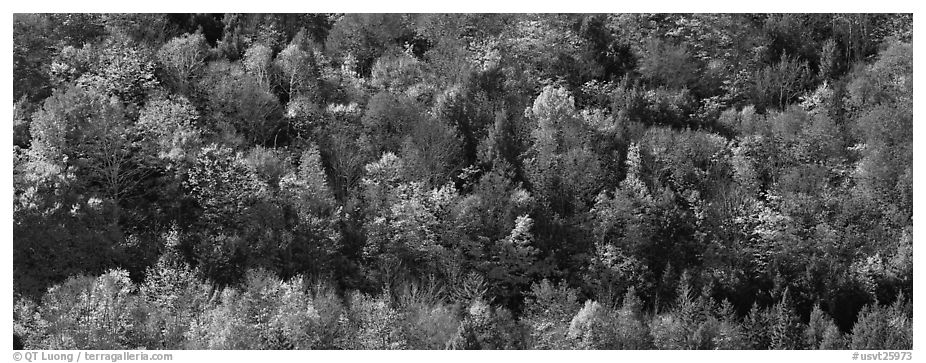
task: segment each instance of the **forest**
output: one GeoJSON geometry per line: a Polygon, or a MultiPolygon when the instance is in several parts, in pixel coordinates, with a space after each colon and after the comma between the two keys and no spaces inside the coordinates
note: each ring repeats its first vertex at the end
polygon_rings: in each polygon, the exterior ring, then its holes
{"type": "Polygon", "coordinates": [[[912,349],[913,287],[913,85],[912,14],[13,14],[13,330],[16,349],[880,349],[912,349]]]}

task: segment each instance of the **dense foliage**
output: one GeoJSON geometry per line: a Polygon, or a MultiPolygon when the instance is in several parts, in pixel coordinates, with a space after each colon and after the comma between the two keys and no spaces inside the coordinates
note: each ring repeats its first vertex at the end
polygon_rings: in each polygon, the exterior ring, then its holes
{"type": "Polygon", "coordinates": [[[14,16],[14,333],[30,349],[750,349],[912,349],[912,14],[492,14],[18,14],[14,16]]]}

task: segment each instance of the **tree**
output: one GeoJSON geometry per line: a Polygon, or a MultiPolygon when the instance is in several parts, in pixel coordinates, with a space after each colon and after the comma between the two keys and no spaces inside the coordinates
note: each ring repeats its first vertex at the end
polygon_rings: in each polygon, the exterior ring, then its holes
{"type": "Polygon", "coordinates": [[[540,256],[536,244],[535,231],[531,231],[534,220],[527,215],[533,208],[535,201],[528,192],[511,181],[505,166],[499,163],[496,167],[480,177],[475,183],[470,194],[459,198],[453,207],[451,215],[452,225],[448,238],[460,264],[462,269],[478,271],[482,276],[489,277],[489,294],[486,298],[492,298],[498,302],[514,302],[525,285],[519,282],[524,280],[521,273],[541,273],[544,268],[538,260],[540,256]],[[525,268],[523,263],[536,262],[525,268]]]}
{"type": "Polygon", "coordinates": [[[406,182],[403,161],[391,153],[385,153],[380,161],[366,165],[367,177],[362,181],[366,211],[365,227],[367,239],[363,249],[363,256],[374,264],[371,273],[376,281],[391,283],[416,276],[425,276],[438,270],[446,254],[446,244],[443,240],[445,222],[449,217],[449,208],[459,196],[451,184],[429,190],[420,182],[406,182]]]}
{"type": "Polygon", "coordinates": [[[564,349],[568,347],[567,336],[570,324],[573,318],[580,309],[576,291],[561,283],[556,285],[545,279],[539,283],[532,284],[529,296],[526,301],[524,314],[521,320],[527,327],[530,335],[529,346],[533,349],[564,349]]]}
{"type": "Polygon", "coordinates": [[[426,283],[406,285],[401,291],[396,299],[402,315],[403,324],[402,330],[409,349],[444,349],[455,335],[460,325],[459,319],[453,306],[444,304],[442,300],[444,290],[438,285],[436,280],[430,280],[426,283]]]}
{"type": "Polygon", "coordinates": [[[770,333],[768,328],[770,323],[768,312],[760,308],[754,303],[748,313],[744,320],[743,325],[746,337],[751,349],[769,349],[770,341],[770,333]]]}
{"type": "Polygon", "coordinates": [[[69,279],[62,284],[51,288],[43,298],[42,305],[39,310],[39,314],[45,322],[47,338],[42,345],[42,349],[123,349],[136,348],[135,342],[131,340],[137,327],[133,316],[137,303],[134,293],[135,287],[128,278],[128,273],[124,270],[113,270],[97,278],[87,277],[76,277],[69,279]]]}
{"type": "Polygon", "coordinates": [[[496,241],[490,253],[489,269],[486,276],[493,285],[493,295],[507,297],[513,296],[523,289],[531,279],[531,275],[537,272],[537,268],[533,265],[537,262],[539,251],[532,245],[534,238],[532,231],[533,220],[528,215],[523,215],[516,218],[514,227],[508,236],[503,239],[496,241]]]}
{"type": "Polygon", "coordinates": [[[322,167],[318,146],[312,145],[303,152],[299,160],[298,170],[294,173],[289,173],[280,180],[281,189],[291,191],[299,200],[296,204],[302,214],[309,213],[323,213],[333,208],[335,204],[333,196],[327,185],[327,178],[322,167]]]}
{"type": "Polygon", "coordinates": [[[373,65],[371,73],[371,84],[376,88],[398,93],[403,92],[422,81],[422,66],[414,56],[406,52],[398,55],[385,55],[377,59],[373,65]]]}
{"type": "MultiPolygon", "coordinates": [[[[140,227],[139,219],[158,217],[147,213],[150,201],[143,197],[153,189],[150,183],[158,168],[152,161],[152,155],[146,154],[139,143],[138,131],[120,100],[96,94],[77,87],[71,87],[50,97],[36,114],[31,125],[31,133],[34,137],[27,162],[24,189],[34,188],[26,197],[50,198],[46,201],[54,203],[54,199],[72,192],[70,204],[88,206],[85,216],[96,219],[100,226],[89,225],[85,232],[108,236],[92,244],[121,242],[124,237],[121,233],[140,227]],[[50,194],[43,197],[35,192],[54,191],[65,194],[50,194]]],[[[81,236],[76,231],[83,229],[63,220],[43,219],[33,221],[50,226],[57,224],[62,227],[69,225],[75,229],[74,236],[81,236]]],[[[52,216],[55,204],[45,204],[43,208],[52,216]]],[[[49,242],[61,240],[48,234],[49,242]]],[[[42,234],[56,230],[52,228],[38,233],[42,234]]],[[[29,209],[38,213],[41,209],[25,208],[24,212],[29,209]]],[[[67,211],[60,211],[63,218],[67,211]]],[[[101,269],[90,272],[101,273],[101,269]]],[[[93,266],[92,259],[87,264],[93,266]]]]}
{"type": "Polygon", "coordinates": [[[402,143],[407,135],[411,134],[411,130],[424,118],[414,101],[406,97],[383,91],[374,95],[369,102],[361,120],[365,133],[366,140],[369,144],[368,148],[375,154],[380,154],[384,152],[397,152],[401,150],[402,143]]]}
{"type": "Polygon", "coordinates": [[[907,223],[910,212],[912,189],[910,169],[912,161],[912,84],[910,80],[912,73],[912,56],[910,44],[892,43],[885,51],[880,54],[878,60],[870,66],[850,84],[849,94],[853,104],[864,105],[860,110],[853,128],[858,139],[863,143],[858,168],[854,177],[859,182],[860,192],[864,195],[873,197],[883,205],[896,205],[895,222],[907,223]]]}
{"type": "Polygon", "coordinates": [[[840,349],[841,345],[839,343],[842,339],[841,334],[831,318],[823,312],[818,303],[811,312],[808,324],[803,333],[803,346],[813,349],[840,349]]]}
{"type": "Polygon", "coordinates": [[[49,73],[52,44],[52,39],[46,36],[50,32],[46,30],[49,26],[49,20],[45,16],[38,14],[16,14],[13,19],[13,96],[15,101],[25,96],[33,102],[40,100],[48,96],[51,92],[49,73]]]}
{"type": "Polygon", "coordinates": [[[176,228],[164,235],[165,243],[165,250],[155,265],[148,268],[145,275],[145,280],[139,285],[139,298],[147,304],[148,315],[144,327],[146,338],[144,343],[146,348],[181,349],[185,346],[187,333],[191,324],[206,307],[213,287],[209,284],[201,281],[201,277],[183,260],[179,245],[180,233],[176,228]]]}
{"type": "Polygon", "coordinates": [[[281,70],[283,76],[282,81],[284,87],[291,100],[300,96],[305,97],[310,100],[315,100],[320,98],[320,75],[313,49],[303,49],[300,45],[296,44],[295,40],[276,56],[275,63],[277,67],[281,70]]]}
{"type": "Polygon", "coordinates": [[[505,74],[520,83],[520,92],[533,92],[546,80],[562,79],[571,87],[575,87],[600,74],[601,66],[583,56],[587,42],[576,33],[578,26],[568,14],[533,14],[513,18],[500,34],[501,40],[497,46],[505,74]]]}
{"type": "Polygon", "coordinates": [[[14,345],[32,348],[397,349],[781,349],[908,348],[913,345],[909,297],[913,290],[913,55],[911,14],[37,14],[14,15],[13,211],[14,345]]]}
{"type": "Polygon", "coordinates": [[[214,144],[204,147],[189,172],[183,187],[201,209],[191,231],[194,237],[192,246],[197,263],[206,275],[219,281],[234,281],[242,275],[246,267],[241,265],[246,249],[246,241],[242,240],[242,229],[247,225],[242,225],[241,221],[255,203],[261,189],[261,183],[254,174],[231,149],[214,144]]]}
{"type": "Polygon", "coordinates": [[[172,168],[176,168],[188,165],[192,163],[202,143],[202,133],[199,127],[200,115],[196,108],[187,98],[180,96],[157,98],[149,101],[141,111],[135,126],[143,139],[151,145],[150,155],[165,159],[169,162],[172,168]]]}
{"type": "Polygon", "coordinates": [[[155,55],[146,49],[114,41],[110,41],[101,45],[99,52],[88,72],[83,74],[75,81],[78,86],[101,93],[107,96],[114,96],[126,104],[141,105],[148,94],[160,84],[155,75],[155,55]]]}
{"type": "Polygon", "coordinates": [[[462,146],[456,131],[441,120],[428,117],[422,118],[412,126],[409,137],[403,142],[402,151],[402,157],[406,162],[406,169],[409,174],[409,178],[424,181],[430,186],[441,186],[450,180],[453,174],[461,169],[462,159],[462,146]]]}
{"type": "Polygon", "coordinates": [[[678,45],[658,40],[651,40],[646,48],[646,52],[639,62],[639,70],[645,77],[674,89],[691,88],[700,75],[700,66],[690,54],[684,45],[678,45]]]}
{"type": "Polygon", "coordinates": [[[375,159],[375,155],[368,152],[362,136],[363,131],[359,120],[361,116],[360,111],[355,103],[348,106],[332,107],[325,111],[328,118],[323,126],[318,129],[320,134],[317,138],[320,152],[331,176],[331,188],[337,200],[344,201],[354,194],[348,194],[358,190],[363,174],[364,166],[375,159]]]}
{"type": "Polygon", "coordinates": [[[13,223],[15,289],[27,296],[39,298],[50,285],[64,281],[69,277],[89,273],[100,273],[113,266],[118,256],[116,247],[122,237],[120,231],[111,222],[104,212],[101,198],[81,196],[82,187],[72,170],[57,163],[33,159],[26,162],[22,185],[17,185],[14,202],[13,223]]]}
{"type": "Polygon", "coordinates": [[[240,65],[220,61],[210,63],[199,85],[208,96],[207,111],[204,116],[208,118],[212,132],[220,135],[231,143],[266,145],[274,145],[278,140],[280,121],[283,115],[279,100],[261,83],[260,78],[245,72],[240,65]]]}
{"type": "Polygon", "coordinates": [[[753,101],[760,109],[775,108],[782,110],[809,87],[811,74],[808,64],[783,54],[779,62],[765,67],[754,74],[754,94],[753,101]]]}
{"type": "Polygon", "coordinates": [[[287,203],[295,209],[296,221],[291,226],[296,234],[295,239],[284,251],[279,251],[289,266],[283,268],[287,275],[301,273],[321,274],[330,269],[334,259],[342,246],[342,237],[337,224],[341,217],[341,209],[336,205],[333,195],[328,186],[317,147],[312,145],[308,150],[304,151],[299,161],[298,169],[283,176],[279,181],[281,196],[280,202],[287,203]]]}
{"type": "Polygon", "coordinates": [[[102,24],[105,28],[107,33],[114,37],[143,44],[157,46],[162,44],[175,34],[176,29],[172,28],[167,14],[161,14],[154,13],[150,14],[102,14],[102,24]]]}
{"type": "Polygon", "coordinates": [[[496,350],[505,349],[523,349],[527,348],[525,327],[515,320],[511,313],[504,308],[491,306],[481,299],[474,299],[465,312],[465,316],[453,338],[446,344],[449,349],[469,350],[476,349],[496,350]]]}
{"type": "Polygon", "coordinates": [[[642,162],[639,146],[632,144],[628,150],[626,177],[612,195],[603,191],[598,196],[593,207],[590,211],[594,244],[594,254],[591,274],[592,286],[598,286],[601,298],[613,299],[631,286],[644,289],[649,271],[653,271],[660,261],[654,261],[653,258],[660,246],[653,241],[656,237],[655,201],[648,188],[642,179],[642,162]]]}
{"type": "Polygon", "coordinates": [[[473,80],[463,85],[453,86],[435,96],[433,109],[432,113],[439,119],[454,128],[459,135],[462,143],[462,155],[464,164],[474,163],[477,159],[477,144],[482,138],[487,136],[486,126],[491,124],[495,110],[489,94],[480,84],[473,80]]]}
{"type": "Polygon", "coordinates": [[[910,309],[904,305],[909,303],[903,300],[903,296],[899,296],[892,306],[881,306],[874,304],[866,306],[859,314],[858,320],[853,327],[849,345],[849,349],[869,349],[879,347],[875,349],[910,349],[912,345],[912,325],[909,313],[910,309]]]}
{"type": "Polygon", "coordinates": [[[583,138],[586,132],[577,116],[573,98],[566,89],[549,86],[544,88],[535,100],[532,107],[525,111],[525,115],[536,122],[536,127],[532,132],[533,142],[525,166],[533,190],[538,194],[538,199],[552,212],[565,217],[584,209],[586,203],[591,202],[599,187],[598,177],[600,165],[596,155],[582,148],[583,138]]]}
{"type": "Polygon", "coordinates": [[[410,41],[413,34],[403,20],[404,15],[396,14],[349,14],[341,16],[333,25],[325,42],[325,48],[330,49],[333,54],[343,57],[349,55],[353,56],[357,61],[357,72],[361,75],[369,75],[375,59],[391,47],[403,45],[403,41],[410,41]]]}
{"type": "Polygon", "coordinates": [[[267,90],[271,87],[272,65],[272,58],[273,56],[271,48],[261,43],[253,43],[244,54],[242,61],[245,70],[251,74],[256,78],[260,88],[267,90]]]}
{"type": "Polygon", "coordinates": [[[319,339],[316,321],[319,315],[305,289],[304,281],[299,277],[285,282],[262,270],[254,270],[247,273],[242,289],[226,288],[221,294],[218,303],[206,310],[199,321],[193,322],[187,336],[190,342],[190,348],[199,349],[313,349],[319,339]]]}
{"type": "Polygon", "coordinates": [[[782,296],[781,300],[776,305],[772,307],[771,314],[770,339],[771,337],[770,349],[777,349],[794,350],[802,348],[802,342],[800,338],[802,327],[799,318],[795,314],[788,298],[788,290],[786,289],[782,296]]]}
{"type": "Polygon", "coordinates": [[[581,349],[606,349],[613,344],[609,340],[613,338],[609,336],[611,320],[610,312],[595,301],[588,300],[583,307],[573,318],[569,325],[568,335],[570,339],[577,340],[576,346],[581,349]]]}
{"type": "Polygon", "coordinates": [[[742,325],[738,320],[733,306],[729,300],[724,299],[721,304],[719,309],[716,313],[720,319],[717,336],[714,337],[714,343],[717,349],[729,350],[738,349],[751,349],[747,340],[746,333],[742,325]]]}
{"type": "Polygon", "coordinates": [[[349,306],[349,314],[356,338],[352,342],[355,349],[373,349],[384,350],[403,349],[407,343],[401,332],[400,315],[384,297],[388,294],[375,298],[356,292],[350,296],[349,306]]]}
{"type": "Polygon", "coordinates": [[[209,47],[204,36],[200,33],[188,34],[172,39],[158,50],[157,59],[166,72],[168,81],[178,93],[189,94],[196,83],[196,78],[200,76],[205,66],[205,61],[208,55],[209,47]]]}
{"type": "Polygon", "coordinates": [[[682,280],[679,284],[677,299],[673,310],[665,314],[656,316],[651,324],[651,331],[655,346],[660,349],[715,349],[715,343],[719,334],[719,323],[713,314],[714,307],[706,294],[706,289],[697,297],[693,298],[691,292],[690,281],[687,274],[683,274],[682,280]]]}

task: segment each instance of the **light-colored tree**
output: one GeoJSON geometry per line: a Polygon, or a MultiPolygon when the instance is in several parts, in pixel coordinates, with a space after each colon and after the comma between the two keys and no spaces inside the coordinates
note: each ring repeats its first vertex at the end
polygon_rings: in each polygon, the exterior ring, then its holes
{"type": "Polygon", "coordinates": [[[319,96],[320,78],[320,74],[315,56],[312,50],[303,49],[299,44],[291,43],[277,55],[274,61],[276,66],[281,70],[283,78],[281,80],[283,85],[291,99],[295,99],[300,96],[308,98],[310,100],[314,100],[319,96]]]}
{"type": "Polygon", "coordinates": [[[246,51],[242,60],[243,65],[248,72],[255,76],[258,81],[259,86],[263,89],[269,89],[271,84],[272,50],[271,48],[261,43],[254,43],[246,51]]]}
{"type": "Polygon", "coordinates": [[[529,297],[526,302],[524,314],[520,320],[528,330],[530,338],[529,345],[532,349],[565,349],[569,347],[568,332],[572,319],[581,308],[576,291],[570,288],[566,284],[562,283],[555,285],[545,279],[539,283],[532,284],[529,297]]]}
{"type": "Polygon", "coordinates": [[[200,33],[186,34],[172,39],[161,47],[157,53],[157,58],[162,67],[167,71],[168,78],[177,91],[186,94],[192,90],[196,77],[200,76],[204,68],[206,59],[209,51],[209,46],[204,36],[200,33]]]}
{"type": "Polygon", "coordinates": [[[149,101],[141,111],[135,126],[138,134],[142,136],[143,142],[149,144],[151,149],[146,150],[154,156],[168,160],[171,167],[175,168],[192,162],[201,146],[202,133],[197,125],[200,116],[194,105],[187,99],[181,96],[159,98],[149,101]]]}
{"type": "Polygon", "coordinates": [[[43,349],[137,349],[136,343],[129,338],[133,336],[133,331],[140,328],[133,316],[137,307],[136,297],[134,293],[135,287],[130,280],[126,270],[113,270],[96,278],[88,277],[74,277],[50,289],[43,298],[39,314],[46,323],[47,340],[43,342],[43,349]]]}

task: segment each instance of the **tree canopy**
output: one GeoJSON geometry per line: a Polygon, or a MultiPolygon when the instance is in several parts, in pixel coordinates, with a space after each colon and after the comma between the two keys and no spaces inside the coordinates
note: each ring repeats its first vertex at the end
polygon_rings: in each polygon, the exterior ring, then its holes
{"type": "Polygon", "coordinates": [[[15,14],[13,28],[14,332],[28,349],[785,349],[912,349],[913,269],[913,59],[912,14],[15,14]]]}

